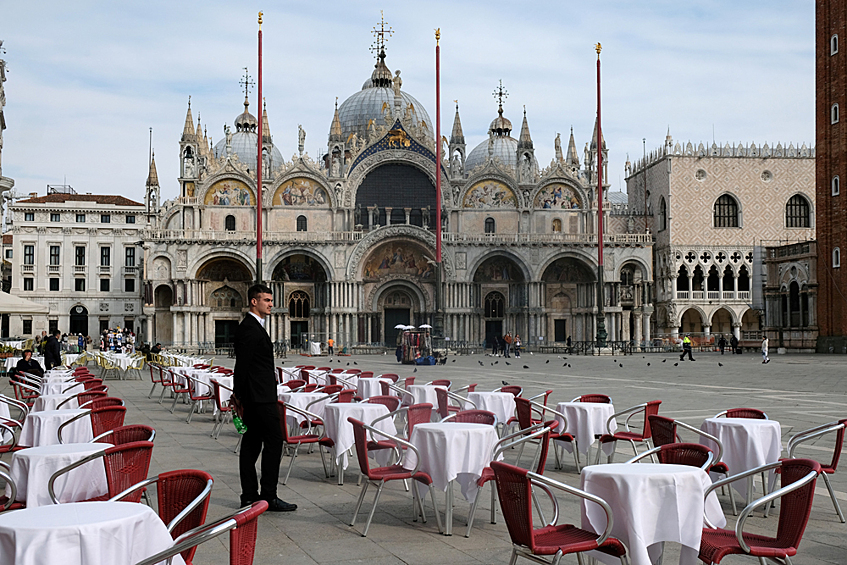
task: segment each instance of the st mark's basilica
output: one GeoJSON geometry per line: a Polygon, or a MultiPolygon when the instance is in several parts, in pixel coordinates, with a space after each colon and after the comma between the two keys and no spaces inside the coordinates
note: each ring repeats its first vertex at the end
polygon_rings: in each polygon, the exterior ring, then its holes
{"type": "MultiPolygon", "coordinates": [[[[326,154],[315,160],[304,152],[305,131],[300,130],[298,152],[288,161],[273,140],[267,109],[260,124],[250,111],[248,99],[223,138],[213,145],[189,105],[179,145],[179,194],[171,196],[171,182],[160,183],[153,158],[147,180],[144,291],[145,336],[155,341],[189,347],[202,343],[229,343],[244,312],[247,288],[255,278],[256,198],[262,198],[264,261],[262,277],[274,290],[275,307],[268,326],[273,341],[289,340],[294,348],[307,336],[332,337],[338,345],[394,343],[397,325],[432,323],[435,307],[436,149],[435,129],[425,106],[403,88],[399,72],[390,71],[384,47],[378,50],[376,65],[359,90],[327,112],[328,138],[326,154]],[[263,135],[263,194],[256,195],[257,140],[263,135]]],[[[502,85],[498,88],[487,140],[472,148],[466,147],[458,105],[448,141],[445,137],[441,172],[444,282],[444,335],[453,341],[481,343],[495,334],[520,334],[526,346],[593,339],[596,333],[597,221],[597,131],[581,149],[572,132],[566,144],[556,137],[554,159],[543,169],[537,161],[525,111],[516,137],[506,113],[502,85]]],[[[608,185],[604,186],[606,327],[610,340],[642,342],[650,339],[652,312],[652,237],[641,218],[621,203],[609,202],[608,185]]],[[[600,140],[604,161],[607,155],[605,140],[600,140]]]]}

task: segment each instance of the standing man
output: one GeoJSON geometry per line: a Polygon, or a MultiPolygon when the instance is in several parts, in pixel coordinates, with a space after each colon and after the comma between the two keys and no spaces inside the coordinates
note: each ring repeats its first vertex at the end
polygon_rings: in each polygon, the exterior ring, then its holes
{"type": "Polygon", "coordinates": [[[733,354],[735,354],[739,353],[738,348],[738,338],[733,334],[731,338],[730,339],[730,346],[733,354]]]}
{"type": "Polygon", "coordinates": [[[764,364],[769,363],[768,348],[769,350],[769,340],[766,334],[763,338],[761,348],[763,359],[762,363],[764,364]]]}
{"type": "Polygon", "coordinates": [[[49,370],[62,364],[59,337],[62,333],[56,328],[49,337],[45,340],[44,347],[44,355],[45,369],[49,370]]]}
{"type": "Polygon", "coordinates": [[[692,342],[690,338],[690,334],[686,334],[683,340],[683,352],[680,358],[680,362],[684,360],[686,353],[691,361],[695,361],[692,356],[692,342]]]}
{"type": "Polygon", "coordinates": [[[233,397],[247,430],[244,434],[239,460],[241,488],[241,506],[247,506],[260,499],[268,501],[268,511],[281,512],[294,511],[298,507],[277,498],[277,489],[283,440],[277,403],[277,391],[272,342],[265,328],[265,317],[270,314],[273,304],[272,290],[263,284],[256,284],[248,289],[249,312],[236,331],[234,341],[235,357],[233,397]],[[256,463],[262,450],[261,477],[261,492],[256,470],[256,463]]]}
{"type": "Polygon", "coordinates": [[[721,333],[718,343],[719,348],[721,355],[724,355],[724,352],[727,345],[727,341],[725,337],[721,333]]]}
{"type": "Polygon", "coordinates": [[[510,352],[513,340],[511,333],[508,331],[504,338],[504,358],[510,358],[510,352]]]}
{"type": "Polygon", "coordinates": [[[334,341],[331,337],[327,339],[328,354],[333,356],[334,352],[334,341]]]}

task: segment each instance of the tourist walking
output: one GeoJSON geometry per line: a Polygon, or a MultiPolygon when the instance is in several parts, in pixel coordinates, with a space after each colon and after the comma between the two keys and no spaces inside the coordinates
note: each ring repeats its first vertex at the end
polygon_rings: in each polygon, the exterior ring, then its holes
{"type": "Polygon", "coordinates": [[[730,346],[733,354],[735,354],[739,353],[738,346],[738,339],[734,334],[730,339],[730,346]]]}
{"type": "Polygon", "coordinates": [[[727,344],[727,341],[723,335],[721,333],[718,343],[718,345],[721,355],[724,355],[725,348],[727,344]]]}
{"type": "Polygon", "coordinates": [[[522,342],[520,337],[519,334],[515,334],[514,345],[514,350],[515,356],[516,358],[520,358],[520,353],[522,345],[522,342]]]}
{"type": "Polygon", "coordinates": [[[57,329],[45,340],[44,347],[44,357],[45,369],[49,371],[51,369],[62,364],[61,355],[61,348],[59,339],[61,332],[57,329]]]}
{"type": "Polygon", "coordinates": [[[770,360],[768,355],[769,343],[768,337],[765,335],[762,340],[761,349],[763,359],[762,363],[764,364],[769,363],[770,360]]]}
{"type": "Polygon", "coordinates": [[[510,355],[510,351],[512,346],[513,338],[510,332],[507,332],[504,338],[504,357],[509,359],[510,355]]]}
{"type": "Polygon", "coordinates": [[[686,334],[683,340],[683,351],[681,356],[680,361],[684,360],[686,353],[690,361],[695,361],[692,356],[692,342],[689,334],[686,334]]]}

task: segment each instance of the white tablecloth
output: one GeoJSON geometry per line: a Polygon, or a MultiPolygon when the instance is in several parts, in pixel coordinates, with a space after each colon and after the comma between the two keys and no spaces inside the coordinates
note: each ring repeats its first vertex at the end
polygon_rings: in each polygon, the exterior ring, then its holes
{"type": "Polygon", "coordinates": [[[336,380],[336,384],[342,385],[346,389],[350,388],[353,389],[357,389],[358,383],[360,378],[358,373],[350,373],[345,372],[334,374],[336,380]]]}
{"type": "Polygon", "coordinates": [[[329,380],[328,377],[329,371],[323,370],[319,370],[316,369],[312,370],[308,370],[306,371],[308,378],[308,383],[312,383],[317,384],[321,386],[329,384],[329,380]]]}
{"type": "MultiPolygon", "coordinates": [[[[124,502],[85,502],[39,507],[0,514],[0,555],[4,556],[4,562],[26,565],[107,565],[136,563],[173,545],[173,540],[164,523],[151,508],[143,504],[124,502]]],[[[174,559],[174,564],[184,564],[178,554],[174,559]]]]}
{"type": "MultiPolygon", "coordinates": [[[[57,410],[59,404],[74,396],[74,394],[52,394],[42,395],[35,399],[32,411],[37,412],[53,410],[57,410]]],[[[61,409],[78,409],[78,401],[74,399],[66,403],[61,409]]]]}
{"type": "Polygon", "coordinates": [[[300,380],[300,369],[289,368],[281,367],[284,377],[284,381],[293,380],[300,380]]]}
{"type": "MultiPolygon", "coordinates": [[[[17,501],[26,503],[28,508],[53,504],[48,491],[48,482],[53,473],[89,455],[110,448],[113,444],[101,443],[81,443],[75,444],[51,445],[31,448],[18,451],[13,454],[11,462],[11,474],[17,487],[17,501]]],[[[54,484],[54,490],[61,503],[81,501],[108,494],[108,488],[103,461],[99,459],[87,463],[59,477],[54,484]]],[[[6,496],[12,494],[7,486],[6,496]]]]}
{"type": "MultiPolygon", "coordinates": [[[[707,418],[701,426],[701,430],[716,437],[722,442],[724,450],[722,460],[728,467],[730,476],[769,463],[777,462],[782,453],[781,434],[781,427],[778,421],[741,418],[707,418]]],[[[731,484],[742,496],[747,496],[747,480],[742,479],[731,484]]],[[[714,442],[702,437],[700,442],[717,453],[717,447],[714,442]]],[[[769,482],[773,482],[774,475],[771,471],[769,482]]]]}
{"type": "MultiPolygon", "coordinates": [[[[31,412],[27,415],[21,431],[19,441],[20,445],[33,447],[38,446],[59,444],[57,433],[59,426],[66,421],[83,412],[89,412],[89,410],[63,410],[31,412]]],[[[84,417],[63,429],[63,438],[66,443],[83,443],[91,441],[93,437],[90,417],[84,417]]]]}
{"type": "MultiPolygon", "coordinates": [[[[358,380],[357,386],[358,394],[362,399],[367,399],[373,396],[382,396],[382,382],[390,383],[394,382],[389,378],[364,378],[358,380]]],[[[399,394],[396,391],[390,390],[391,396],[396,396],[399,394]]]]}
{"type": "Polygon", "coordinates": [[[16,349],[22,349],[27,340],[9,340],[3,341],[0,345],[8,347],[12,347],[16,349]]]}
{"type": "MultiPolygon", "coordinates": [[[[612,507],[614,523],[611,535],[619,539],[626,545],[632,565],[648,565],[652,563],[649,553],[653,553],[654,560],[660,554],[661,546],[657,546],[648,553],[648,547],[659,542],[670,541],[682,544],[680,564],[696,565],[701,538],[704,510],[713,524],[722,528],[726,523],[715,493],[711,494],[704,505],[704,495],[711,482],[707,474],[699,468],[680,465],[638,463],[585,466],[581,474],[581,489],[605,500],[612,507]]],[[[598,504],[582,501],[582,528],[600,533],[606,528],[606,515],[598,504]]],[[[616,559],[595,552],[591,554],[606,563],[619,563],[616,559]]]]}
{"type": "MultiPolygon", "coordinates": [[[[441,490],[446,490],[449,483],[455,479],[460,484],[463,496],[468,500],[472,500],[477,490],[476,482],[481,475],[484,468],[490,464],[493,446],[499,439],[494,425],[447,422],[444,423],[428,423],[415,425],[409,441],[419,450],[422,462],[419,470],[430,474],[435,487],[441,490]]],[[[407,450],[402,467],[411,470],[417,463],[416,454],[411,450],[407,450]]]]}
{"type": "MultiPolygon", "coordinates": [[[[8,371],[11,369],[13,369],[22,358],[23,357],[16,357],[12,356],[5,359],[5,370],[8,371]]],[[[33,356],[32,359],[36,361],[40,364],[43,369],[44,366],[44,360],[43,356],[33,356]]]]}
{"type": "MultiPolygon", "coordinates": [[[[595,436],[607,433],[606,421],[615,413],[613,404],[584,402],[562,402],[557,405],[556,411],[563,413],[567,419],[567,429],[563,429],[563,423],[560,416],[555,418],[559,423],[556,432],[568,432],[574,436],[580,453],[588,453],[589,448],[595,441],[595,436]]],[[[561,442],[569,453],[573,449],[569,442],[561,442]]],[[[617,426],[616,421],[612,420],[612,430],[616,430],[617,426]]]]}
{"type": "Polygon", "coordinates": [[[64,360],[65,362],[68,366],[74,363],[80,356],[80,354],[65,353],[64,356],[64,360]]]}
{"type": "MultiPolygon", "coordinates": [[[[323,419],[325,425],[326,435],[334,441],[335,462],[346,469],[348,465],[347,451],[355,445],[353,428],[346,418],[351,417],[370,425],[374,419],[389,413],[387,407],[379,404],[357,403],[327,403],[325,407],[325,411],[323,419]]],[[[392,435],[397,435],[397,431],[391,418],[387,418],[376,423],[376,428],[392,435]]],[[[385,440],[383,436],[373,436],[377,440],[385,440]]]]}
{"type": "Polygon", "coordinates": [[[411,405],[415,404],[428,403],[432,404],[434,409],[437,409],[438,405],[436,389],[438,388],[447,389],[443,386],[438,387],[433,385],[411,385],[406,388],[406,392],[403,397],[403,403],[411,405]]]}
{"type": "MultiPolygon", "coordinates": [[[[318,399],[326,399],[330,396],[325,393],[298,393],[284,392],[278,394],[279,400],[303,410],[308,410],[322,419],[324,415],[324,411],[325,407],[328,402],[318,402],[307,408],[308,404],[318,399]]],[[[298,425],[307,419],[299,413],[287,412],[287,418],[290,425],[298,425]]]]}
{"type": "MultiPolygon", "coordinates": [[[[502,392],[469,392],[467,398],[476,405],[476,409],[489,411],[495,414],[499,423],[505,424],[509,419],[515,415],[515,405],[514,394],[502,392]]],[[[465,403],[465,409],[473,409],[474,407],[471,403],[465,403]]]]}
{"type": "Polygon", "coordinates": [[[84,383],[80,382],[48,379],[42,382],[41,393],[50,395],[55,394],[61,394],[68,390],[68,394],[76,394],[85,390],[84,383]]]}

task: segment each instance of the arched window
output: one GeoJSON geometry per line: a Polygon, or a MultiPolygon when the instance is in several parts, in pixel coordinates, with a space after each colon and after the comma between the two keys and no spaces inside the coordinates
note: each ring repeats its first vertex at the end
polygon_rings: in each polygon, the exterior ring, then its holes
{"type": "Polygon", "coordinates": [[[292,318],[308,318],[310,314],[310,301],[308,295],[302,291],[295,291],[290,295],[289,302],[289,316],[292,318]]]}
{"type": "Polygon", "coordinates": [[[498,292],[491,292],[486,296],[485,301],[484,318],[504,318],[504,296],[498,292]]]}
{"type": "Polygon", "coordinates": [[[830,42],[830,47],[831,55],[835,55],[838,51],[838,35],[836,34],[831,37],[830,42]]]}
{"type": "Polygon", "coordinates": [[[227,215],[225,219],[225,230],[228,231],[235,231],[236,229],[236,221],[234,216],[232,215],[227,215]]]}
{"type": "Polygon", "coordinates": [[[667,207],[666,202],[664,197],[661,197],[660,201],[659,218],[659,231],[663,231],[667,229],[667,207]]]}
{"type": "Polygon", "coordinates": [[[840,249],[839,247],[835,247],[832,252],[832,267],[835,268],[840,268],[840,249]]]}
{"type": "Polygon", "coordinates": [[[296,231],[301,232],[307,231],[307,218],[303,215],[299,215],[296,220],[296,231]]]}
{"type": "Polygon", "coordinates": [[[555,233],[561,233],[562,231],[562,220],[560,219],[554,219],[552,222],[552,231],[555,233]]]}
{"type": "Polygon", "coordinates": [[[832,105],[831,110],[831,123],[834,124],[838,123],[840,118],[839,107],[840,106],[836,103],[832,105]]]}
{"type": "Polygon", "coordinates": [[[789,200],[786,206],[786,227],[791,228],[806,228],[810,227],[810,206],[808,200],[801,195],[794,195],[789,200]]]}
{"type": "Polygon", "coordinates": [[[487,234],[494,234],[495,232],[495,222],[493,218],[490,217],[485,219],[484,226],[484,232],[487,234]]]}
{"type": "Polygon", "coordinates": [[[231,309],[240,310],[243,306],[243,299],[240,293],[231,287],[224,286],[214,291],[211,295],[211,305],[217,309],[231,309]]]}
{"type": "Polygon", "coordinates": [[[739,227],[739,213],[737,201],[730,195],[724,194],[717,199],[714,208],[714,227],[718,228],[731,227],[739,227]]]}
{"type": "Polygon", "coordinates": [[[832,178],[831,183],[831,192],[832,196],[836,196],[840,194],[840,179],[837,175],[832,178]]]}

